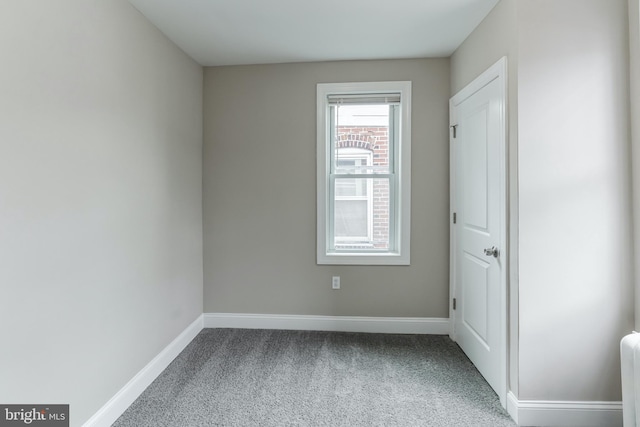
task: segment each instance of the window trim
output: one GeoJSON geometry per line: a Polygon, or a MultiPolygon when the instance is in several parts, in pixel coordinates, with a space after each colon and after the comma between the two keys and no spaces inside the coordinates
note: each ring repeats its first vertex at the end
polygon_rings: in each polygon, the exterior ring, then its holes
{"type": "Polygon", "coordinates": [[[405,265],[410,264],[411,159],[411,81],[390,81],[386,82],[325,83],[317,84],[317,265],[405,265]],[[329,218],[327,209],[331,205],[329,199],[331,192],[329,186],[331,145],[328,137],[331,125],[330,121],[328,95],[335,95],[399,94],[400,94],[399,133],[398,143],[394,153],[397,169],[395,182],[390,194],[397,193],[390,217],[395,218],[394,231],[395,244],[392,251],[376,252],[329,252],[330,231],[329,218]]]}

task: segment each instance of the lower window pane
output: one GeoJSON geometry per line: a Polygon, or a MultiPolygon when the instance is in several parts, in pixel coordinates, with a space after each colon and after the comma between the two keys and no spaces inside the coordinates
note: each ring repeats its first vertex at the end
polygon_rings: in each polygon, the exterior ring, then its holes
{"type": "Polygon", "coordinates": [[[334,249],[339,250],[389,250],[389,225],[390,213],[389,178],[375,179],[336,178],[335,182],[333,222],[334,230],[334,249]],[[348,184],[365,190],[349,194],[338,190],[345,188],[348,184]]]}
{"type": "Polygon", "coordinates": [[[364,241],[369,240],[369,235],[368,200],[336,200],[335,205],[335,232],[336,240],[343,238],[343,240],[350,239],[357,239],[364,241]]]}

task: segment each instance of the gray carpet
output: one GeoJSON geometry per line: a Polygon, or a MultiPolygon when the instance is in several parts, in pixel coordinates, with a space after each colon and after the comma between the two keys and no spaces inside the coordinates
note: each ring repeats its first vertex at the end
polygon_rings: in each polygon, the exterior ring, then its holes
{"type": "Polygon", "coordinates": [[[371,334],[324,332],[224,329],[204,329],[115,423],[115,427],[140,426],[350,426],[516,426],[500,405],[496,395],[455,343],[443,336],[371,334]]]}

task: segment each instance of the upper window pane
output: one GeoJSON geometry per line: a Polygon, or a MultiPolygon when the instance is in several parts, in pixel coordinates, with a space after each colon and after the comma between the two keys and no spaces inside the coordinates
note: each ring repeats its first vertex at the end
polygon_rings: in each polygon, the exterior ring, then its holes
{"type": "Polygon", "coordinates": [[[391,161],[390,157],[392,153],[390,139],[390,112],[393,107],[388,104],[340,105],[338,104],[331,109],[334,116],[332,133],[335,137],[332,170],[337,174],[387,174],[391,172],[391,161]],[[369,156],[365,161],[355,162],[349,161],[362,152],[368,152],[369,156]]]}

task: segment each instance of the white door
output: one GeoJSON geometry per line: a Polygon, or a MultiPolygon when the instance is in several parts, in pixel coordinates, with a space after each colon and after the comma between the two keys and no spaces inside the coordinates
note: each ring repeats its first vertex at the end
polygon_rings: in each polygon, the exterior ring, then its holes
{"type": "Polygon", "coordinates": [[[456,309],[452,311],[454,323],[453,337],[499,396],[504,405],[506,400],[506,305],[505,244],[506,240],[505,189],[505,107],[504,73],[506,64],[504,59],[451,99],[452,141],[452,208],[456,215],[456,223],[452,229],[452,289],[456,309]]]}

